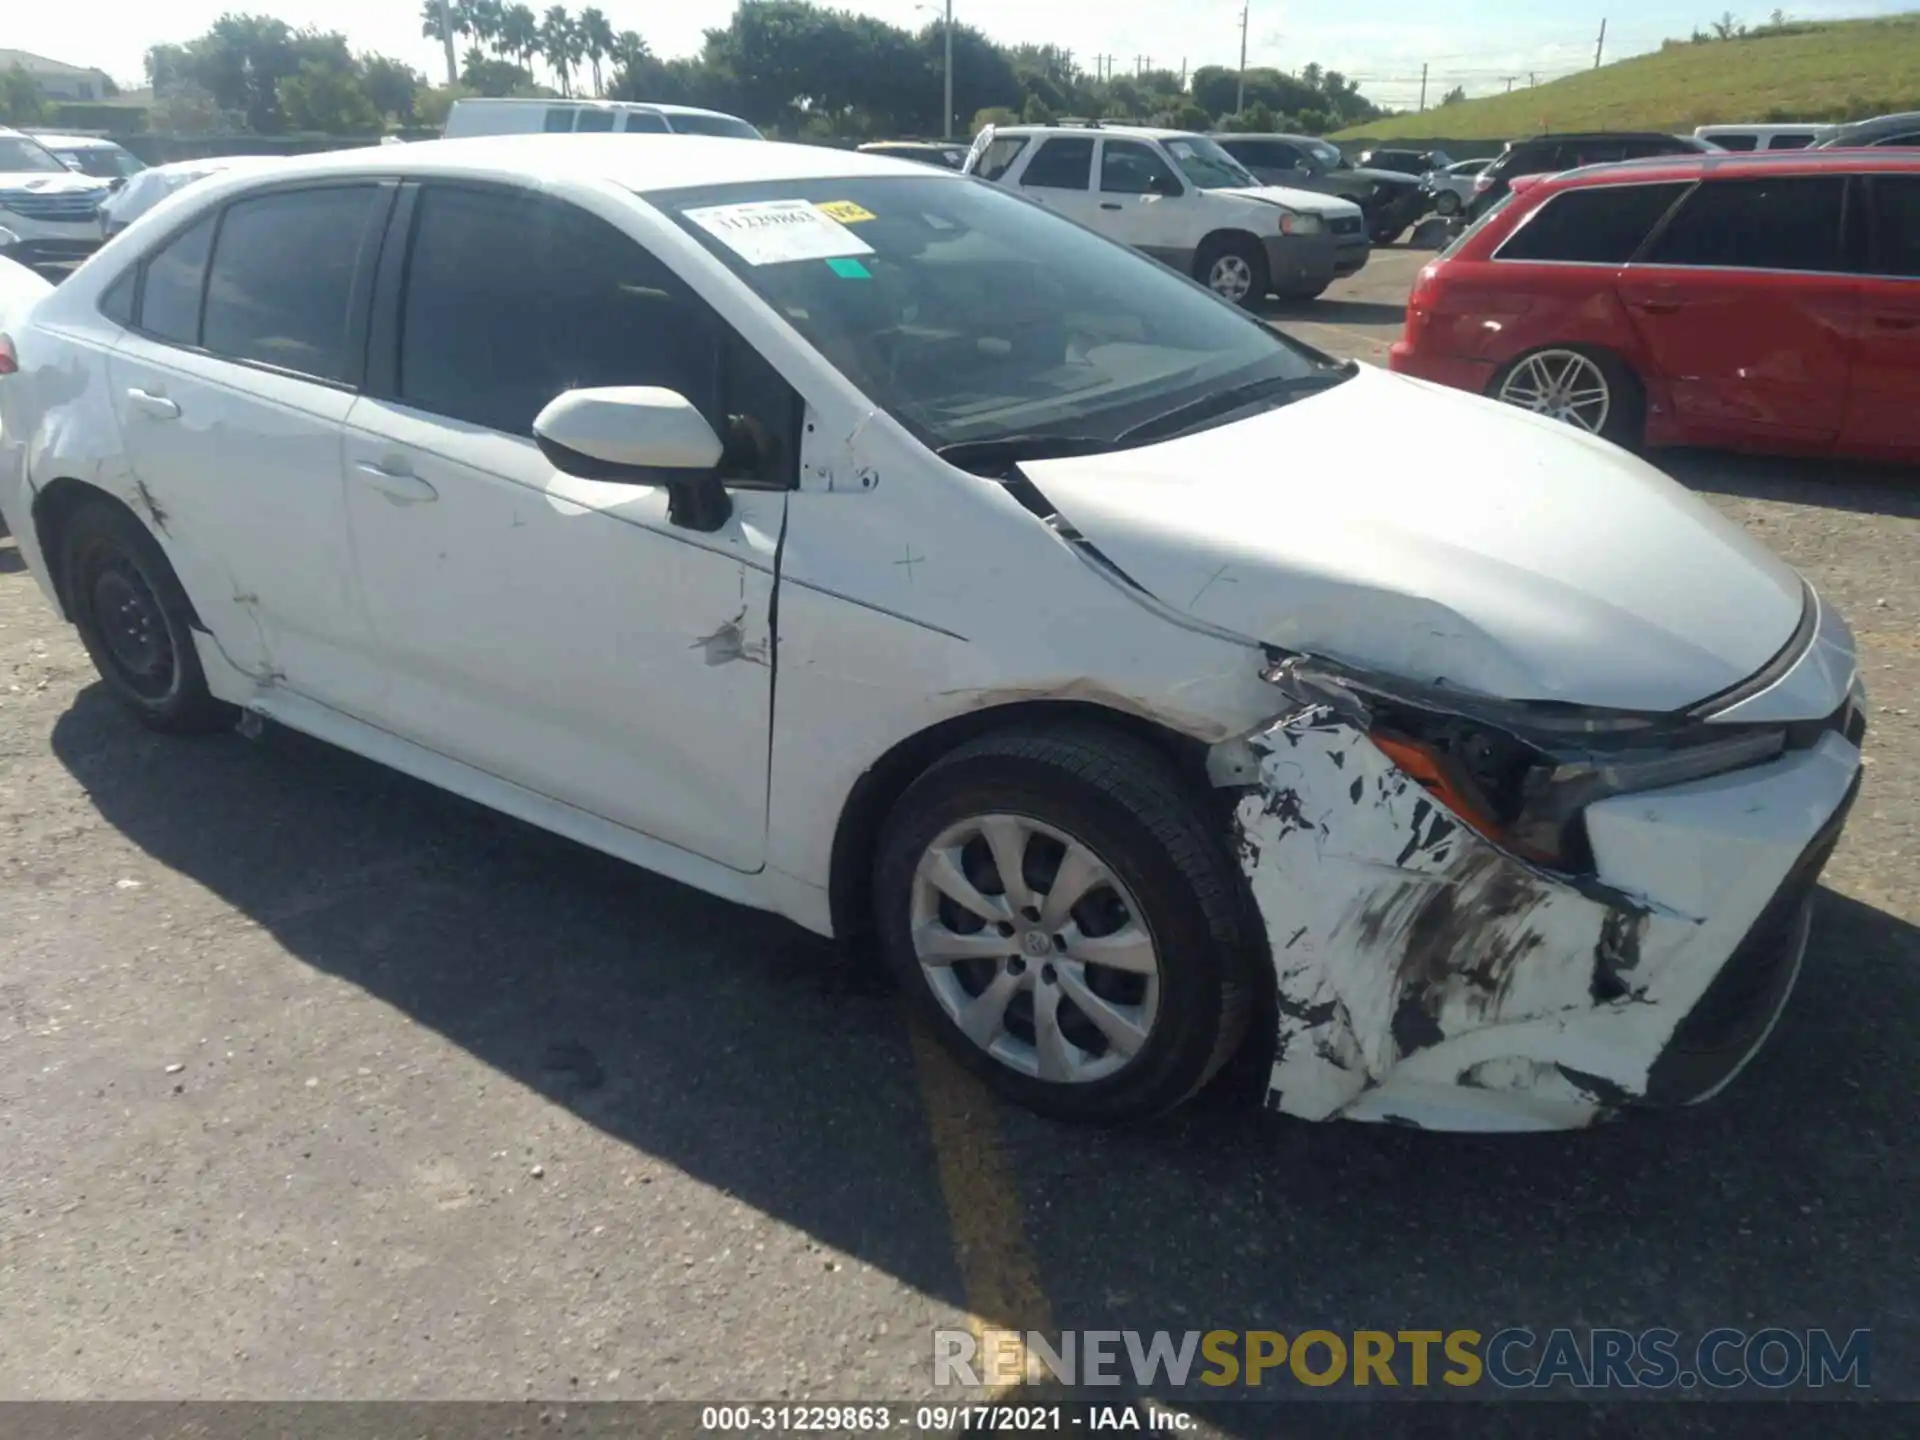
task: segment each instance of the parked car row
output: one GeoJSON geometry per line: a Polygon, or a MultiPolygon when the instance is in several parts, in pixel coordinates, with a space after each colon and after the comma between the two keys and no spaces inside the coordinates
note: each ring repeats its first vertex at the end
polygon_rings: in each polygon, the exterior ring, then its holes
{"type": "MultiPolygon", "coordinates": [[[[1322,354],[1227,303],[1262,282],[1316,285],[1368,246],[1357,205],[1259,185],[1204,135],[1031,127],[986,136],[972,183],[934,166],[820,148],[666,136],[526,136],[356,149],[203,178],[133,224],[0,334],[0,508],[49,604],[75,624],[111,695],[159,730],[221,729],[242,712],[273,719],[710,892],[879,950],[946,1045],[1006,1096],[1058,1117],[1129,1120],[1180,1104],[1251,1040],[1270,1061],[1269,1104],[1294,1115],[1473,1129],[1559,1128],[1716,1094],[1767,1038],[1799,972],[1815,886],[1857,790],[1864,703],[1847,626],[1785,563],[1639,459],[1553,424],[1322,354]],[[1109,216],[1134,217],[1133,249],[1173,255],[1217,293],[1092,232],[1109,216]],[[1423,446],[1438,433],[1474,454],[1436,486],[1423,446]]],[[[1472,243],[1511,244],[1500,217],[1589,193],[1577,177],[1521,191],[1472,243]]],[[[1674,183],[1682,217],[1702,177],[1617,167],[1621,185],[1674,183]]],[[[1698,255],[1769,232],[1708,223],[1698,255]]],[[[1795,255],[1818,259],[1821,223],[1787,224],[1795,255]]]]}
{"type": "Polygon", "coordinates": [[[1336,279],[1363,269],[1372,251],[1362,210],[1352,201],[1310,191],[1264,185],[1209,136],[1177,130],[1093,123],[1076,125],[985,127],[975,139],[964,170],[1168,264],[1237,304],[1256,307],[1272,294],[1295,300],[1316,298],[1336,279]]]}
{"type": "Polygon", "coordinates": [[[1920,154],[1899,151],[1805,149],[1791,152],[1670,156],[1515,179],[1452,246],[1422,271],[1410,297],[1405,335],[1392,351],[1392,368],[1547,414],[1626,446],[1693,444],[1920,461],[1920,154]]]}

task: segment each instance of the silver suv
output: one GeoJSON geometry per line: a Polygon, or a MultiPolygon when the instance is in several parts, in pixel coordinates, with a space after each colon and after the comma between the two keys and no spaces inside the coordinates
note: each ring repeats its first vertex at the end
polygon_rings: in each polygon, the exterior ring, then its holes
{"type": "Polygon", "coordinates": [[[1315,298],[1337,278],[1359,271],[1370,257],[1370,243],[1360,206],[1334,196],[1264,185],[1209,137],[1193,132],[1091,123],[1078,125],[986,127],[976,139],[965,170],[1010,190],[1194,277],[1228,300],[1252,308],[1271,294],[1298,300],[1315,298]]]}

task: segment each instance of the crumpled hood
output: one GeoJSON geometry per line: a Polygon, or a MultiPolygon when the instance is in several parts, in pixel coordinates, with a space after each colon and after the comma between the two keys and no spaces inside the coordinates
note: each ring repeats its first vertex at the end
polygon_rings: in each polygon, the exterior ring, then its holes
{"type": "Polygon", "coordinates": [[[1250,639],[1422,681],[1498,696],[1650,710],[1677,710],[1742,682],[1788,643],[1804,612],[1799,575],[1712,507],[1631,454],[1565,426],[1469,395],[1365,367],[1350,382],[1234,424],[1125,453],[1024,463],[1021,467],[1066,520],[1124,574],[1169,607],[1250,639]]]}
{"type": "Polygon", "coordinates": [[[0,172],[0,192],[19,191],[49,194],[59,194],[77,192],[98,192],[103,195],[111,188],[109,181],[68,170],[63,170],[57,173],[48,171],[0,172]]]}
{"type": "Polygon", "coordinates": [[[1328,217],[1360,213],[1358,206],[1338,196],[1280,186],[1260,186],[1208,191],[1203,193],[1236,197],[1284,207],[1301,213],[1316,214],[1328,217]]]}

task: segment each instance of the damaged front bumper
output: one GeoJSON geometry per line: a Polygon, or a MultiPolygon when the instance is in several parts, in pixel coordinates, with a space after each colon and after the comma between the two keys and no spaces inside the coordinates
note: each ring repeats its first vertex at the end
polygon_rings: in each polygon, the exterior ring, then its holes
{"type": "Polygon", "coordinates": [[[1458,1131],[1578,1128],[1625,1107],[1694,1103],[1722,1090],[1766,1039],[1799,973],[1813,892],[1860,783],[1859,694],[1842,691],[1844,703],[1812,738],[1770,762],[1665,788],[1600,800],[1583,811],[1593,873],[1570,875],[1526,859],[1489,840],[1373,743],[1362,722],[1334,705],[1307,703],[1244,742],[1235,826],[1241,862],[1269,938],[1277,988],[1277,1038],[1267,1104],[1306,1119],[1352,1118],[1458,1131]]]}

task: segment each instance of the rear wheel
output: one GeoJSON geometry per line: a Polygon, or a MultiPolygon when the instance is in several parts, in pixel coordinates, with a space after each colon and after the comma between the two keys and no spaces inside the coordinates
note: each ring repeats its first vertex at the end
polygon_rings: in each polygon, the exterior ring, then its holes
{"type": "Polygon", "coordinates": [[[1258,243],[1248,236],[1228,236],[1210,240],[1201,250],[1196,261],[1195,276],[1221,297],[1245,308],[1256,308],[1269,292],[1270,278],[1265,254],[1258,243]]]}
{"type": "Polygon", "coordinates": [[[1617,358],[1606,351],[1581,346],[1546,347],[1518,358],[1497,374],[1488,393],[1507,404],[1558,420],[1626,447],[1638,446],[1644,427],[1644,397],[1638,378],[1617,358]]]}
{"type": "Polygon", "coordinates": [[[1459,213],[1463,207],[1462,199],[1457,193],[1450,190],[1441,190],[1436,198],[1436,212],[1443,217],[1451,218],[1459,213]]]}
{"type": "Polygon", "coordinates": [[[65,525],[62,576],[69,612],[98,672],[117,697],[149,727],[172,732],[204,732],[232,726],[238,711],[210,695],[192,638],[191,607],[165,554],[137,518],[119,504],[105,499],[84,504],[65,525]]]}
{"type": "Polygon", "coordinates": [[[1251,996],[1238,890],[1221,840],[1163,757],[1136,741],[1078,727],[987,736],[936,763],[902,797],[882,833],[876,870],[876,916],[883,952],[944,1043],[966,1065],[1012,1100],[1059,1118],[1095,1121],[1137,1120],[1174,1106],[1200,1088],[1233,1054],[1245,1032],[1251,996]]]}

